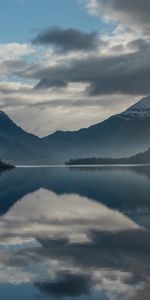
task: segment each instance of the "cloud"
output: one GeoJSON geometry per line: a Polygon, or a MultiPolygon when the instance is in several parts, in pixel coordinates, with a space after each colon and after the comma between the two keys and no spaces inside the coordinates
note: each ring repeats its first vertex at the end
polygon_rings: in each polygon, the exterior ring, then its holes
{"type": "Polygon", "coordinates": [[[128,0],[124,1],[120,0],[87,0],[87,2],[89,9],[93,12],[97,14],[99,13],[101,17],[108,21],[109,20],[122,24],[128,27],[132,28],[132,27],[140,29],[146,33],[149,33],[150,25],[150,2],[147,0],[128,0]]]}
{"type": "Polygon", "coordinates": [[[90,294],[90,290],[92,287],[93,283],[90,276],[82,274],[73,274],[64,272],[59,274],[58,278],[52,281],[35,283],[35,285],[40,291],[46,295],[51,296],[58,298],[69,297],[77,297],[90,294]]]}
{"type": "Polygon", "coordinates": [[[59,79],[55,79],[53,80],[52,78],[51,82],[49,79],[45,78],[43,78],[35,87],[35,89],[40,89],[54,87],[59,88],[63,88],[67,87],[67,82],[66,82],[63,80],[59,79]]]}
{"type": "Polygon", "coordinates": [[[141,299],[145,300],[149,300],[150,298],[150,288],[149,281],[147,284],[143,284],[142,287],[136,290],[132,293],[132,295],[127,294],[127,295],[122,298],[122,300],[141,300],[141,299]]]}
{"type": "Polygon", "coordinates": [[[128,47],[134,50],[141,50],[145,51],[148,50],[150,45],[149,42],[141,38],[136,38],[138,39],[135,39],[131,41],[127,44],[128,47]]]}
{"type": "Polygon", "coordinates": [[[6,60],[1,62],[0,65],[0,76],[4,78],[6,78],[7,75],[9,77],[13,75],[15,76],[15,72],[22,71],[26,70],[25,69],[28,65],[26,61],[21,59],[16,60],[12,59],[8,60],[6,60]]]}
{"type": "Polygon", "coordinates": [[[0,74],[2,83],[0,85],[0,107],[6,111],[16,122],[26,130],[42,136],[57,130],[75,130],[98,123],[111,115],[122,111],[141,97],[150,93],[149,83],[150,69],[150,42],[143,37],[137,37],[130,33],[115,33],[111,36],[105,35],[100,37],[98,47],[91,48],[91,51],[80,51],[76,50],[68,52],[54,52],[51,47],[38,47],[35,45],[7,44],[9,45],[0,45],[0,74]]]}
{"type": "Polygon", "coordinates": [[[39,33],[38,34],[32,41],[33,44],[38,45],[52,45],[58,52],[79,51],[83,50],[86,51],[91,50],[96,47],[98,46],[98,36],[96,32],[87,33],[71,28],[67,29],[63,29],[58,27],[53,27],[55,28],[48,29],[39,33]]]}
{"type": "Polygon", "coordinates": [[[116,54],[116,55],[109,53],[106,55],[89,55],[83,58],[72,58],[67,62],[60,62],[53,66],[43,67],[39,65],[34,68],[34,64],[32,68],[27,68],[23,71],[18,71],[16,74],[25,78],[29,78],[33,80],[39,80],[38,86],[45,88],[48,88],[54,86],[61,87],[66,85],[66,83],[78,83],[89,84],[89,86],[86,91],[87,91],[89,95],[110,95],[116,94],[141,95],[146,95],[150,93],[150,87],[149,83],[150,73],[150,47],[146,47],[145,52],[141,48],[137,51],[127,53],[123,54],[116,54]]]}
{"type": "MultiPolygon", "coordinates": [[[[146,40],[144,35],[137,36],[129,31],[120,32],[112,32],[112,36],[104,35],[100,37],[95,32],[95,38],[99,43],[94,47],[92,45],[87,49],[91,51],[77,51],[80,49],[63,48],[68,46],[62,46],[61,50],[59,45],[55,45],[55,52],[52,47],[38,47],[34,44],[24,45],[14,44],[0,45],[0,74],[2,82],[0,86],[0,107],[6,111],[16,122],[26,130],[37,134],[43,136],[57,130],[77,130],[83,127],[87,127],[104,120],[111,115],[122,111],[145,95],[150,93],[149,81],[150,73],[150,43],[149,39],[146,40]]],[[[61,34],[67,31],[60,29],[61,34]]]]}
{"type": "Polygon", "coordinates": [[[35,54],[36,51],[32,45],[28,44],[11,43],[5,44],[1,44],[0,42],[0,62],[4,62],[6,60],[17,60],[21,57],[29,55],[35,54]]]}

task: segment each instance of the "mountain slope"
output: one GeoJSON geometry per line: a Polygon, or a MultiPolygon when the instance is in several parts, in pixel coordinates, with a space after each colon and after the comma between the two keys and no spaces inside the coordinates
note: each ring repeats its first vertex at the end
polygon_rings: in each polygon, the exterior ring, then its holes
{"type": "Polygon", "coordinates": [[[134,155],[139,152],[143,152],[147,150],[150,146],[150,96],[143,99],[134,105],[124,112],[120,114],[111,117],[103,122],[92,126],[88,128],[73,132],[63,132],[59,131],[42,139],[45,141],[52,152],[55,151],[55,155],[63,162],[72,158],[77,159],[75,158],[98,157],[112,157],[116,158],[121,157],[128,157],[134,155]]]}
{"type": "Polygon", "coordinates": [[[33,164],[48,163],[52,161],[50,154],[46,151],[46,147],[45,143],[41,139],[34,135],[26,132],[15,124],[4,112],[0,111],[0,154],[1,158],[5,160],[14,164],[33,164]]]}

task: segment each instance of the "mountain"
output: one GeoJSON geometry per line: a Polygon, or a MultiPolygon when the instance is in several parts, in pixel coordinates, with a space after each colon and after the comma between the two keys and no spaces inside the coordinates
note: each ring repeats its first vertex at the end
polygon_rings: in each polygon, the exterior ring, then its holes
{"type": "Polygon", "coordinates": [[[28,133],[15,124],[4,112],[0,111],[0,157],[7,162],[14,164],[19,164],[23,165],[30,164],[55,164],[64,163],[72,158],[74,159],[90,157],[99,157],[114,158],[129,157],[134,155],[139,152],[145,152],[150,146],[150,96],[143,99],[122,113],[111,117],[108,119],[100,123],[87,128],[82,129],[78,131],[70,132],[58,131],[44,138],[40,138],[32,134],[28,133]]]}
{"type": "Polygon", "coordinates": [[[125,118],[134,119],[136,118],[141,119],[145,119],[150,117],[150,96],[149,96],[147,97],[146,97],[141,100],[140,101],[129,108],[124,112],[121,115],[125,117],[125,118]]]}
{"type": "Polygon", "coordinates": [[[92,126],[88,128],[77,131],[71,132],[67,131],[67,132],[58,131],[53,134],[43,138],[43,141],[47,143],[47,147],[63,162],[67,161],[72,158],[77,159],[77,158],[96,157],[105,157],[114,158],[129,157],[139,152],[143,152],[147,150],[150,146],[150,96],[144,98],[136,104],[132,106],[124,112],[111,117],[108,119],[98,124],[92,126]]]}
{"type": "Polygon", "coordinates": [[[38,137],[32,134],[30,134],[26,132],[15,124],[4,112],[0,111],[0,155],[2,159],[8,162],[15,164],[40,164],[53,162],[52,161],[49,150],[47,153],[47,148],[44,142],[38,137]]]}
{"type": "Polygon", "coordinates": [[[135,155],[128,158],[118,158],[120,159],[114,158],[91,158],[75,159],[77,160],[72,159],[67,162],[66,161],[66,165],[106,165],[123,164],[150,164],[150,150],[149,148],[146,152],[140,153],[135,155]]]}

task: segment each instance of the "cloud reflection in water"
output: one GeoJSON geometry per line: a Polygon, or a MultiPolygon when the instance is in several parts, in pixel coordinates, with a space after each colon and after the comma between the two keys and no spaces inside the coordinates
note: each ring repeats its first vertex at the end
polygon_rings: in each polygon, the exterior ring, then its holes
{"type": "Polygon", "coordinates": [[[133,300],[138,299],[138,295],[143,294],[144,296],[143,300],[147,300],[149,293],[150,255],[150,235],[149,230],[140,225],[119,210],[110,208],[103,203],[103,198],[101,203],[76,193],[57,194],[44,188],[40,188],[32,193],[28,193],[12,206],[0,219],[0,281],[2,285],[7,284],[21,286],[28,284],[37,289],[44,299],[71,298],[77,297],[83,299],[91,299],[112,300],[120,300],[120,296],[123,300],[133,300]]]}

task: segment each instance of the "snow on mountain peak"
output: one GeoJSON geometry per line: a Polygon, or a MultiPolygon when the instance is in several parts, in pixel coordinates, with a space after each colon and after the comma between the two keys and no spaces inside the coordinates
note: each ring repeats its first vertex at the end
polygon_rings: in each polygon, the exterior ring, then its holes
{"type": "Polygon", "coordinates": [[[133,105],[125,111],[122,115],[123,117],[130,118],[137,118],[137,117],[141,118],[145,118],[150,117],[150,96],[148,96],[142,99],[138,102],[133,105]]]}

